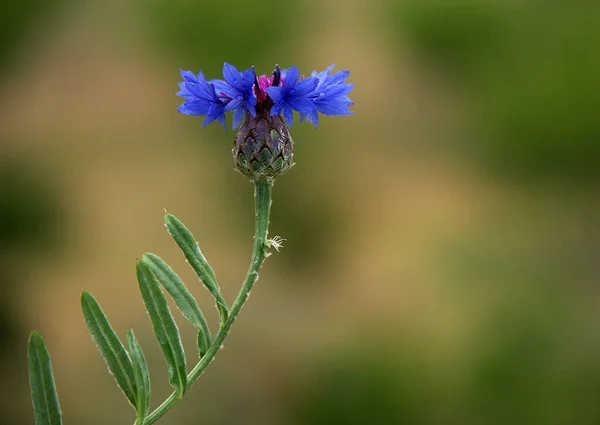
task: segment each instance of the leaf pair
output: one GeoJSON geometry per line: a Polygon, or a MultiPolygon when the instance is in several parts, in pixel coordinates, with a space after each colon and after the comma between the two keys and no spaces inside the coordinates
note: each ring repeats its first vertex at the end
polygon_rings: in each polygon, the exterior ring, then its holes
{"type": "Polygon", "coordinates": [[[128,334],[128,340],[129,354],[110,325],[106,316],[98,303],[91,293],[84,291],[81,296],[82,311],[89,330],[112,375],[128,400],[137,411],[137,425],[142,425],[148,411],[151,391],[149,374],[144,354],[131,329],[128,334]]]}
{"type": "Polygon", "coordinates": [[[211,337],[209,328],[206,320],[199,307],[195,298],[189,291],[177,274],[158,256],[151,253],[147,253],[142,258],[142,263],[150,269],[158,281],[166,290],[174,300],[177,306],[183,315],[198,331],[198,346],[200,357],[204,355],[211,343],[211,337]]]}
{"type": "Polygon", "coordinates": [[[176,324],[168,306],[167,300],[161,289],[158,281],[149,267],[142,261],[138,261],[136,269],[139,287],[142,295],[143,300],[152,322],[153,329],[167,363],[170,383],[180,399],[183,395],[187,386],[187,380],[186,359],[179,332],[176,324]]]}

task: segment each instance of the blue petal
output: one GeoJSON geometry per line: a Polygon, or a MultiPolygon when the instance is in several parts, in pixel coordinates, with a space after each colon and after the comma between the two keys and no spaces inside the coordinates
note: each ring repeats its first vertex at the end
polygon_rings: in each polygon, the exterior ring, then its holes
{"type": "Polygon", "coordinates": [[[315,108],[315,110],[308,114],[304,115],[304,118],[309,122],[314,124],[316,129],[317,127],[318,129],[319,116],[317,111],[315,108]]]}
{"type": "Polygon", "coordinates": [[[325,93],[326,97],[336,97],[348,94],[353,88],[355,86],[352,84],[343,84],[337,86],[330,89],[325,93]]]}
{"type": "Polygon", "coordinates": [[[221,114],[217,119],[221,124],[224,130],[226,130],[225,115],[223,114],[221,114]]]}
{"type": "Polygon", "coordinates": [[[197,78],[195,74],[192,72],[188,70],[180,70],[180,74],[186,83],[187,82],[197,82],[197,78]]]}
{"type": "Polygon", "coordinates": [[[316,109],[315,104],[311,101],[307,99],[297,98],[299,99],[291,99],[288,103],[293,109],[303,114],[308,114],[316,109]]]}
{"type": "Polygon", "coordinates": [[[190,115],[194,115],[190,113],[189,113],[185,105],[186,104],[182,104],[177,107],[177,111],[182,114],[190,115]]]}
{"type": "Polygon", "coordinates": [[[246,90],[250,88],[254,85],[255,79],[255,73],[253,69],[249,69],[244,71],[243,70],[242,77],[244,88],[246,90]]]}
{"type": "Polygon", "coordinates": [[[326,82],[329,75],[335,64],[332,64],[325,70],[321,72],[317,73],[315,69],[311,74],[312,76],[317,78],[320,82],[320,84],[326,82]]]}
{"type": "Polygon", "coordinates": [[[269,96],[274,103],[282,102],[280,101],[282,100],[284,93],[284,89],[281,87],[275,87],[271,86],[266,89],[269,96]]]}
{"type": "Polygon", "coordinates": [[[287,73],[285,79],[284,87],[289,91],[291,89],[295,86],[300,74],[298,69],[294,66],[292,66],[287,73]]]}
{"type": "Polygon", "coordinates": [[[339,71],[330,77],[329,76],[328,83],[332,85],[343,83],[349,76],[349,71],[347,70],[341,70],[343,71],[339,71]]]}
{"type": "Polygon", "coordinates": [[[283,109],[283,104],[281,103],[277,103],[279,104],[275,104],[271,109],[270,116],[274,116],[279,114],[281,113],[283,109]]]}
{"type": "Polygon", "coordinates": [[[203,126],[207,125],[214,120],[219,120],[225,129],[225,118],[224,105],[222,104],[213,103],[210,107],[207,113],[207,116],[203,124],[203,126]]]}
{"type": "Polygon", "coordinates": [[[330,73],[334,65],[332,63],[326,70],[319,73],[313,70],[312,76],[316,77],[320,81],[317,87],[314,92],[320,92],[326,90],[331,87],[342,83],[346,80],[349,75],[349,71],[347,70],[340,71],[331,76],[330,73]]]}
{"type": "Polygon", "coordinates": [[[206,126],[212,122],[216,118],[213,118],[207,115],[204,120],[202,124],[202,126],[206,126]]]}
{"type": "Polygon", "coordinates": [[[184,82],[178,82],[180,89],[176,94],[178,96],[187,97],[192,95],[186,87],[186,83],[184,82]]]}
{"type": "Polygon", "coordinates": [[[215,96],[214,86],[210,85],[206,80],[201,70],[198,75],[198,86],[203,95],[206,99],[214,100],[215,96]]]}
{"type": "Polygon", "coordinates": [[[293,94],[296,97],[300,97],[308,95],[311,92],[317,87],[319,80],[313,77],[309,77],[299,81],[295,86],[295,90],[293,94]]]}
{"type": "Polygon", "coordinates": [[[178,112],[189,115],[203,115],[207,113],[210,107],[210,103],[204,100],[196,99],[197,100],[186,101],[178,107],[178,112]]]}
{"type": "Polygon", "coordinates": [[[255,119],[256,115],[256,111],[254,105],[249,105],[251,106],[247,106],[247,108],[246,108],[255,119]]]}
{"type": "Polygon", "coordinates": [[[200,84],[196,83],[189,83],[189,82],[185,84],[186,88],[193,96],[197,98],[201,98],[207,100],[212,100],[213,96],[208,93],[205,92],[200,84]]]}
{"type": "Polygon", "coordinates": [[[253,92],[253,88],[251,87],[250,87],[247,92],[245,97],[248,105],[253,106],[257,104],[257,99],[254,94],[253,92]]]}
{"type": "Polygon", "coordinates": [[[236,108],[233,119],[232,128],[233,129],[237,128],[243,119],[244,117],[244,110],[241,108],[237,109],[236,108]]]}
{"type": "Polygon", "coordinates": [[[347,101],[331,100],[332,101],[322,102],[316,103],[315,105],[318,111],[327,115],[351,115],[352,113],[348,108],[349,105],[347,101]]]}
{"type": "Polygon", "coordinates": [[[214,79],[209,81],[209,83],[213,85],[214,88],[217,95],[221,96],[221,93],[226,93],[231,91],[233,89],[223,80],[218,79],[214,79]]]}
{"type": "Polygon", "coordinates": [[[284,69],[286,68],[282,69],[281,68],[280,75],[281,73],[281,78],[284,79],[287,77],[288,69],[284,69]]]}
{"type": "Polygon", "coordinates": [[[226,82],[232,87],[237,89],[242,83],[242,76],[235,66],[229,64],[225,62],[223,69],[223,76],[226,82]]]}
{"type": "Polygon", "coordinates": [[[283,108],[283,115],[289,127],[291,127],[293,122],[293,115],[292,108],[288,105],[286,104],[283,108]]]}
{"type": "Polygon", "coordinates": [[[231,100],[224,108],[226,112],[241,108],[242,108],[243,99],[241,98],[238,98],[231,100]]]}

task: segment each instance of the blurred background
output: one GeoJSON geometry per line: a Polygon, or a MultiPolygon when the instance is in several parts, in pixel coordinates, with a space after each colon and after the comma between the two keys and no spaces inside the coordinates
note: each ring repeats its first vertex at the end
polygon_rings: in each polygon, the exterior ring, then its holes
{"type": "MultiPolygon", "coordinates": [[[[232,169],[231,149],[234,132],[176,113],[179,69],[203,70],[208,78],[220,78],[223,61],[269,73],[275,64],[298,66],[305,74],[331,65],[350,70],[354,116],[323,119],[318,130],[307,124],[292,126],[297,166],[276,182],[270,234],[287,238],[284,249],[267,260],[259,282],[223,350],[189,394],[159,424],[329,425],[333,424],[512,425],[600,424],[600,2],[591,0],[311,0],[288,2],[145,0],[11,0],[0,2],[0,425],[33,424],[26,365],[28,331],[40,329],[51,351],[65,424],[133,423],[134,417],[91,341],[80,311],[79,292],[89,289],[98,299],[121,338],[132,326],[145,350],[153,380],[153,408],[170,393],[165,364],[151,330],[135,281],[135,259],[148,250],[162,256],[187,282],[213,325],[218,320],[209,295],[200,286],[161,224],[164,208],[190,226],[216,271],[226,298],[232,300],[248,267],[253,235],[252,185],[232,169]]],[[[191,364],[195,359],[193,331],[176,312],[191,364]]]]}

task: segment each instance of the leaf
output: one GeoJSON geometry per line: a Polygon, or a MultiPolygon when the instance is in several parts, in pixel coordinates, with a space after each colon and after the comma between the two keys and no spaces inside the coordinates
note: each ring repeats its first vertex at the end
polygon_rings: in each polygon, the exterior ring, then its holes
{"type": "Polygon", "coordinates": [[[200,330],[198,331],[197,342],[197,346],[199,353],[200,357],[203,357],[204,355],[208,350],[211,344],[211,341],[206,339],[205,333],[200,330]]]}
{"type": "Polygon", "coordinates": [[[128,333],[128,346],[131,357],[134,373],[137,392],[136,397],[136,406],[137,418],[136,425],[143,425],[150,406],[150,398],[151,392],[149,372],[144,354],[131,328],[128,333]]]}
{"type": "Polygon", "coordinates": [[[150,316],[155,334],[167,362],[169,374],[170,384],[175,390],[180,399],[183,395],[187,386],[186,363],[185,356],[177,326],[172,316],[165,297],[161,290],[158,282],[149,267],[138,259],[137,266],[137,276],[140,289],[146,308],[150,316]]]}
{"type": "Polygon", "coordinates": [[[81,296],[81,304],[84,317],[92,337],[105,360],[110,372],[129,401],[135,407],[136,405],[136,390],[134,373],[132,364],[128,354],[120,340],[110,325],[106,316],[98,303],[91,293],[84,291],[81,296]]]}
{"type": "Polygon", "coordinates": [[[220,313],[222,324],[227,318],[229,309],[226,302],[222,296],[214,272],[206,260],[201,251],[197,242],[190,231],[186,228],[184,224],[174,216],[167,213],[165,216],[165,226],[172,237],[183,252],[185,257],[195,272],[198,277],[213,296],[217,303],[217,307],[220,313]]]}
{"type": "Polygon", "coordinates": [[[52,370],[51,359],[43,338],[38,332],[34,331],[30,335],[28,346],[29,378],[36,425],[62,425],[62,418],[52,370]]]}
{"type": "Polygon", "coordinates": [[[199,331],[199,339],[201,339],[204,350],[200,349],[200,355],[203,355],[210,344],[211,339],[209,327],[194,297],[189,291],[179,277],[161,258],[156,255],[151,253],[146,253],[142,258],[142,262],[149,267],[156,278],[172,297],[185,318],[189,320],[199,331]]]}

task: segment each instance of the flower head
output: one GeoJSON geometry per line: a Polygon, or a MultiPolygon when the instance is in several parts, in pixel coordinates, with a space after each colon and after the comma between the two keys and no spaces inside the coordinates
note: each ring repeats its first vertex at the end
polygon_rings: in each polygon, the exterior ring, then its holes
{"type": "Polygon", "coordinates": [[[319,113],[327,115],[347,115],[353,113],[347,108],[354,103],[347,96],[354,86],[345,82],[350,72],[344,70],[331,75],[332,66],[320,73],[314,72],[308,77],[301,76],[299,70],[294,66],[288,69],[280,69],[278,65],[270,76],[255,74],[254,67],[241,72],[232,65],[225,63],[223,69],[223,80],[219,79],[207,81],[201,71],[197,76],[189,71],[182,71],[183,82],[179,83],[180,91],[176,94],[185,98],[185,102],[178,108],[179,112],[190,115],[206,115],[203,126],[217,119],[225,128],[225,112],[234,111],[233,128],[237,128],[245,117],[245,121],[237,132],[232,153],[236,168],[244,175],[256,181],[275,178],[288,170],[293,164],[293,151],[294,145],[288,126],[292,125],[294,111],[299,112],[301,121],[306,120],[318,127],[319,113]]]}
{"type": "Polygon", "coordinates": [[[301,121],[306,120],[318,127],[319,113],[327,115],[348,115],[353,113],[347,108],[353,104],[347,95],[353,89],[353,85],[344,83],[350,72],[346,70],[331,74],[332,65],[320,73],[314,72],[308,77],[301,76],[299,71],[294,65],[288,69],[280,69],[278,65],[270,76],[263,75],[257,76],[253,67],[241,72],[232,65],[225,63],[223,69],[223,79],[206,80],[201,71],[197,76],[190,71],[180,71],[184,81],[179,83],[180,91],[176,94],[185,98],[184,103],[178,107],[178,112],[190,115],[206,115],[203,126],[217,119],[225,128],[225,112],[234,111],[233,128],[238,127],[244,118],[258,119],[261,117],[282,115],[287,125],[291,126],[293,121],[293,111],[299,112],[301,121]]]}

